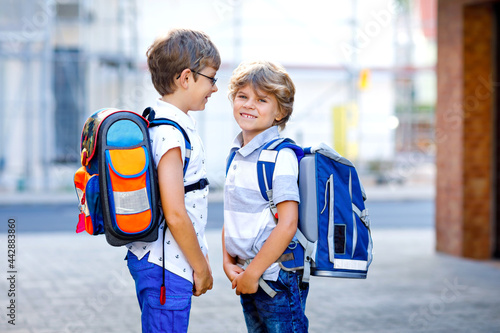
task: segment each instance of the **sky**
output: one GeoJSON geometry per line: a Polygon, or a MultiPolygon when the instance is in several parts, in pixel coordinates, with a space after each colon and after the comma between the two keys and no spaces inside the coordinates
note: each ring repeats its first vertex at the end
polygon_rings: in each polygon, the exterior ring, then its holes
{"type": "Polygon", "coordinates": [[[264,0],[219,0],[190,2],[175,0],[168,1],[148,0],[139,9],[139,28],[141,32],[140,49],[145,49],[155,38],[164,34],[172,27],[186,27],[203,30],[209,34],[219,49],[225,63],[234,63],[248,59],[264,58],[287,64],[301,65],[350,66],[354,60],[363,66],[373,67],[389,67],[393,62],[393,55],[391,51],[394,35],[391,22],[399,12],[399,8],[395,0],[373,0],[339,1],[313,0],[306,2],[300,1],[264,0]],[[356,9],[357,29],[352,27],[353,9],[356,9]]]}

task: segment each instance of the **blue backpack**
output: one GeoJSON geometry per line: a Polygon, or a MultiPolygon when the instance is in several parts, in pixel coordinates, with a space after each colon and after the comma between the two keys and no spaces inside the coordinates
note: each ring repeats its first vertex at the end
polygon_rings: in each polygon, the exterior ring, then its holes
{"type": "MultiPolygon", "coordinates": [[[[151,151],[148,127],[170,125],[177,128],[185,137],[186,155],[184,163],[184,174],[188,168],[191,146],[188,135],[176,122],[163,118],[155,119],[155,111],[147,107],[142,116],[130,111],[108,108],[98,110],[87,119],[81,135],[81,160],[82,166],[76,173],[74,179],[80,210],[77,232],[87,231],[91,235],[105,234],[107,242],[113,246],[121,246],[134,241],[151,242],[157,240],[161,214],[159,207],[159,193],[156,170],[151,151]]],[[[201,181],[205,187],[206,178],[197,183],[186,186],[185,192],[199,188],[201,181]]]]}
{"type": "MultiPolygon", "coordinates": [[[[297,232],[291,243],[280,259],[280,267],[285,270],[304,269],[303,282],[308,283],[310,275],[343,278],[366,278],[368,269],[372,259],[372,243],[368,213],[364,203],[366,196],[354,165],[325,144],[321,144],[317,147],[303,149],[295,144],[292,140],[280,138],[266,144],[260,154],[257,166],[259,186],[263,198],[269,202],[271,211],[277,218],[277,210],[272,200],[272,182],[276,159],[279,151],[284,148],[290,148],[296,153],[299,163],[299,190],[301,202],[299,206],[299,224],[297,232]]],[[[228,167],[234,157],[234,151],[228,159],[228,167]]]]}

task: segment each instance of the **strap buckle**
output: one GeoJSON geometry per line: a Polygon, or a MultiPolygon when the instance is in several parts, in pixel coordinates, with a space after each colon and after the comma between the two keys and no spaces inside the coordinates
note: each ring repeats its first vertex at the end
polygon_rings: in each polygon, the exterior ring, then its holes
{"type": "Polygon", "coordinates": [[[207,178],[202,178],[201,180],[200,178],[199,185],[199,189],[203,189],[210,184],[209,183],[209,182],[207,178]]]}

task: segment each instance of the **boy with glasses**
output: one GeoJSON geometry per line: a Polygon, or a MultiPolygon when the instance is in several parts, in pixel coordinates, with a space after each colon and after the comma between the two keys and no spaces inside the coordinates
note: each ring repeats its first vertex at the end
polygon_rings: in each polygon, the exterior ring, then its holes
{"type": "Polygon", "coordinates": [[[160,227],[158,240],[150,243],[135,242],[128,245],[129,250],[127,254],[128,266],[136,285],[136,292],[141,310],[142,332],[187,332],[192,295],[199,296],[212,288],[213,280],[209,264],[205,228],[207,220],[207,202],[208,188],[206,182],[198,182],[206,176],[206,168],[204,148],[195,126],[195,121],[188,111],[202,111],[212,93],[217,92],[215,75],[221,63],[219,52],[208,36],[202,32],[185,29],[175,29],[170,31],[165,38],[156,40],[147,51],[148,65],[154,86],[161,96],[156,102],[154,109],[156,118],[168,118],[178,123],[187,134],[192,147],[190,161],[184,175],[183,170],[186,153],[184,136],[176,127],[165,125],[149,128],[152,145],[152,151],[157,170],[162,210],[166,222],[160,227]],[[193,191],[189,185],[197,183],[204,184],[193,191]],[[166,290],[160,289],[163,281],[166,290]]]}

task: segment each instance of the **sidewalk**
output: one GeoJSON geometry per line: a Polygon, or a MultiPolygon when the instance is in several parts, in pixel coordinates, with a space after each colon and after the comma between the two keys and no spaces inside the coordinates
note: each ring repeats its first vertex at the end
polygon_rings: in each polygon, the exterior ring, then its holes
{"type": "MultiPolygon", "coordinates": [[[[396,185],[368,186],[364,188],[369,201],[380,200],[394,201],[401,200],[424,200],[433,199],[435,195],[435,187],[431,184],[422,184],[418,185],[396,185]]],[[[0,205],[31,204],[47,204],[74,203],[76,206],[77,200],[76,194],[72,191],[67,192],[46,193],[26,192],[0,192],[0,205]]],[[[210,191],[209,200],[214,201],[222,201],[222,191],[210,191]]]]}
{"type": "MultiPolygon", "coordinates": [[[[312,277],[306,312],[310,321],[310,332],[496,332],[500,331],[500,268],[487,262],[478,262],[437,254],[434,250],[434,231],[430,229],[407,230],[373,230],[375,257],[366,280],[349,280],[312,277]]],[[[125,249],[109,247],[103,237],[91,237],[83,234],[63,233],[49,234],[17,234],[16,282],[16,326],[7,324],[7,290],[10,285],[5,276],[8,272],[6,255],[0,265],[4,275],[0,282],[0,307],[3,311],[0,321],[0,332],[35,333],[87,332],[91,333],[140,332],[140,315],[132,280],[124,262],[125,249]]],[[[210,229],[207,235],[214,278],[214,289],[199,298],[193,298],[190,333],[203,333],[246,332],[239,300],[234,294],[222,270],[220,231],[210,229]]],[[[6,248],[6,234],[0,234],[1,248],[6,248]]]]}

